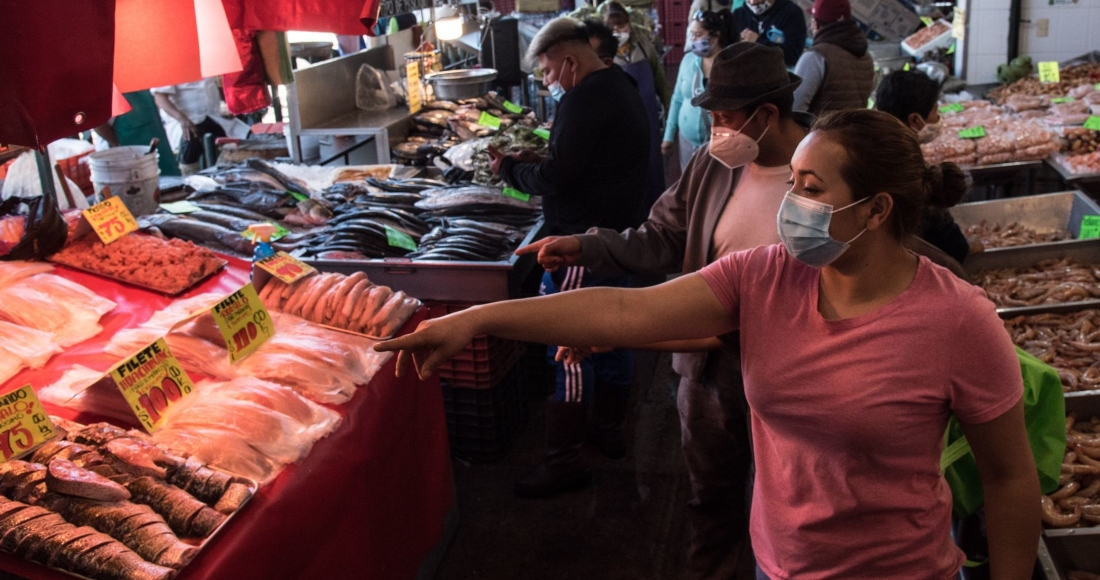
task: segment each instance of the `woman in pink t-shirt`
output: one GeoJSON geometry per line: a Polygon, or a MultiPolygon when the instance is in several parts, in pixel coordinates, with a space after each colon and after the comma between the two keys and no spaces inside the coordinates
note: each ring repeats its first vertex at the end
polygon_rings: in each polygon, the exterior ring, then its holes
{"type": "Polygon", "coordinates": [[[925,207],[966,187],[961,170],[953,164],[925,165],[915,135],[884,112],[860,110],[830,114],[819,120],[792,158],[792,187],[779,211],[778,226],[782,244],[731,254],[698,272],[655,287],[631,290],[602,288],[486,305],[423,323],[415,334],[378,345],[380,350],[400,350],[399,373],[411,359],[425,377],[480,334],[555,344],[638,346],[669,340],[695,340],[740,330],[745,388],[752,413],[756,475],[751,520],[752,542],[762,577],[774,579],[859,578],[954,578],[965,559],[949,537],[951,494],[938,469],[944,430],[950,414],[958,416],[976,457],[984,486],[992,578],[1031,578],[1040,528],[1038,479],[1023,423],[1022,382],[1012,342],[983,292],[906,249],[900,241],[915,230],[925,207]]]}

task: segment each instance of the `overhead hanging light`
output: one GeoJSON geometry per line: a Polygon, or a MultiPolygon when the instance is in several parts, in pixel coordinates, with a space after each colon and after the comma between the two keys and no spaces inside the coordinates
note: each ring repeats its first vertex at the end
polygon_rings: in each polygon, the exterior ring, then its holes
{"type": "Polygon", "coordinates": [[[440,14],[450,14],[437,18],[435,25],[435,31],[437,39],[446,41],[459,39],[462,36],[464,27],[464,21],[462,17],[453,6],[445,6],[440,9],[440,14]]]}

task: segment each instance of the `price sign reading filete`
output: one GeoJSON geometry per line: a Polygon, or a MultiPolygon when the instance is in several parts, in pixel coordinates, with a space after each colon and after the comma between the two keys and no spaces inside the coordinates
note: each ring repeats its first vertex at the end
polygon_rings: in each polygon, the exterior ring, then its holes
{"type": "Polygon", "coordinates": [[[257,266],[266,271],[287,284],[291,284],[316,272],[316,269],[309,265],[296,259],[285,252],[280,251],[273,255],[256,262],[257,266]]]}
{"type": "Polygon", "coordinates": [[[1100,216],[1083,216],[1078,239],[1091,239],[1100,238],[1100,216]]]}
{"type": "Polygon", "coordinates": [[[161,425],[169,408],[194,390],[194,385],[176,358],[172,355],[164,338],[162,337],[111,369],[108,374],[112,378],[133,412],[148,432],[152,433],[161,425]]]}
{"type": "Polygon", "coordinates": [[[0,462],[4,462],[22,455],[55,436],[57,431],[38,399],[30,384],[0,397],[0,462]]]}
{"type": "Polygon", "coordinates": [[[419,75],[419,64],[415,62],[406,63],[406,77],[409,109],[411,114],[415,114],[421,110],[423,102],[423,89],[419,75]]]}
{"type": "Polygon", "coordinates": [[[119,197],[111,197],[98,204],[83,210],[82,214],[104,244],[109,244],[129,233],[139,229],[137,222],[119,197]]]}
{"type": "Polygon", "coordinates": [[[257,294],[253,286],[250,282],[214,306],[211,312],[227,346],[231,363],[237,362],[255,350],[275,333],[271,318],[257,294]]]}

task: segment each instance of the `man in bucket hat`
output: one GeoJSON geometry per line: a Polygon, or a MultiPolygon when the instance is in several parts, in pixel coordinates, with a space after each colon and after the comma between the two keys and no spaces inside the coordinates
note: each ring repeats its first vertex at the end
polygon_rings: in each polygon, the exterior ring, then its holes
{"type": "MultiPolygon", "coordinates": [[[[645,224],[622,232],[596,227],[581,235],[548,238],[521,249],[516,253],[538,253],[540,262],[547,270],[579,264],[603,275],[693,272],[730,252],[779,243],[775,217],[788,186],[791,156],[813,121],[809,115],[792,113],[793,92],[801,80],[787,72],[782,50],[742,41],[723,49],[715,59],[707,88],[691,102],[713,114],[712,139],[695,153],[679,181],[656,201],[645,224]]],[[[752,457],[737,338],[731,336],[719,349],[703,353],[674,354],[673,367],[682,376],[676,400],[682,422],[682,444],[691,479],[693,497],[689,503],[691,538],[687,567],[691,578],[723,579],[756,577],[748,537],[748,494],[752,457]]]]}

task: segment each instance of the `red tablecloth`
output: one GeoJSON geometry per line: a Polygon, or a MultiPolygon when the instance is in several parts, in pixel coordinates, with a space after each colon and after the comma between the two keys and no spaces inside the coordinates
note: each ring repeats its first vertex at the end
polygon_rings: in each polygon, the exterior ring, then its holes
{"type": "MultiPolygon", "coordinates": [[[[305,460],[284,470],[273,482],[263,487],[180,574],[179,580],[264,578],[271,579],[400,579],[413,578],[422,561],[442,535],[444,521],[454,501],[444,413],[438,379],[420,381],[414,376],[395,379],[392,358],[369,385],[360,388],[351,401],[340,409],[346,413],[344,422],[334,434],[316,444],[305,460]]],[[[60,267],[57,272],[120,304],[101,320],[104,332],[52,359],[44,370],[25,371],[4,385],[0,393],[30,383],[37,387],[53,383],[69,365],[76,363],[106,371],[118,358],[102,354],[102,347],[117,330],[141,323],[172,299],[60,267]]],[[[209,292],[231,293],[248,280],[248,263],[232,259],[227,269],[183,296],[209,292]]],[[[67,578],[63,574],[0,552],[0,569],[34,579],[67,578]]],[[[48,408],[61,416],[87,421],[97,420],[62,409],[48,408]]],[[[422,310],[405,328],[411,328],[426,315],[422,310]]]]}

